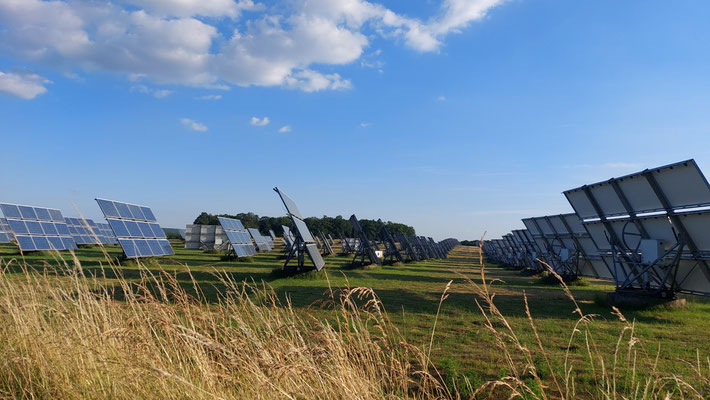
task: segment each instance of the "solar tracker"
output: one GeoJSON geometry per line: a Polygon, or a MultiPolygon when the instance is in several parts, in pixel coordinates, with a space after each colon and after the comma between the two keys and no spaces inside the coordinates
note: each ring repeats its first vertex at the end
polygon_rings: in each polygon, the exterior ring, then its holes
{"type": "Polygon", "coordinates": [[[12,231],[10,227],[5,218],[0,218],[0,243],[10,243],[14,238],[12,231]]]}
{"type": "Polygon", "coordinates": [[[105,245],[108,244],[118,244],[117,239],[113,233],[109,224],[105,223],[97,223],[92,220],[88,220],[89,225],[91,228],[97,235],[101,243],[105,245]]]}
{"type": "Polygon", "coordinates": [[[127,259],[171,255],[175,254],[163,230],[158,223],[152,211],[149,207],[129,203],[97,198],[96,200],[113,232],[127,259]]]}
{"type": "Polygon", "coordinates": [[[642,292],[662,298],[673,298],[677,292],[710,296],[710,186],[694,160],[684,161],[565,191],[565,196],[581,219],[599,258],[604,262],[617,287],[617,292],[642,292]]]}
{"type": "Polygon", "coordinates": [[[328,239],[321,231],[320,233],[321,241],[323,244],[322,248],[323,246],[325,249],[325,254],[330,255],[334,254],[334,252],[328,239]]]}
{"type": "Polygon", "coordinates": [[[416,253],[419,260],[424,260],[429,259],[428,254],[424,248],[421,244],[419,237],[415,236],[409,237],[409,241],[416,253]]]}
{"type": "Polygon", "coordinates": [[[275,232],[271,229],[269,229],[269,234],[272,240],[272,241],[276,241],[276,237],[275,232]]]}
{"type": "Polygon", "coordinates": [[[257,252],[252,242],[251,236],[240,220],[223,217],[218,217],[219,222],[227,237],[235,254],[239,257],[255,256],[257,252]]]}
{"type": "Polygon", "coordinates": [[[353,214],[350,219],[355,235],[359,237],[360,243],[355,253],[355,255],[352,261],[354,263],[359,257],[361,265],[365,265],[365,258],[369,259],[369,264],[376,264],[381,265],[381,260],[377,256],[374,248],[355,215],[353,214]]]}
{"type": "Polygon", "coordinates": [[[295,241],[293,236],[290,230],[287,226],[282,225],[282,229],[284,233],[283,237],[286,248],[287,253],[293,245],[295,241]]]}
{"type": "Polygon", "coordinates": [[[352,250],[347,240],[344,236],[342,232],[339,232],[338,235],[340,239],[341,243],[342,251],[343,254],[348,254],[352,253],[352,250]]]}
{"type": "Polygon", "coordinates": [[[430,244],[427,238],[423,236],[419,236],[419,240],[422,246],[426,252],[428,256],[429,259],[433,259],[438,258],[430,244]]]}
{"type": "Polygon", "coordinates": [[[300,220],[304,220],[298,208],[293,200],[277,188],[273,188],[279,195],[285,207],[288,214],[297,218],[300,220]]]}
{"type": "Polygon", "coordinates": [[[248,231],[256,244],[259,251],[267,251],[273,248],[266,239],[259,231],[258,229],[252,228],[247,228],[248,231]]]}
{"type": "Polygon", "coordinates": [[[395,236],[402,246],[405,253],[409,261],[419,261],[419,258],[416,252],[412,246],[410,242],[404,234],[399,233],[395,236]]]}
{"type": "Polygon", "coordinates": [[[0,207],[21,251],[62,250],[77,249],[76,244],[71,236],[60,210],[38,207],[0,203],[0,207]]]}
{"type": "Polygon", "coordinates": [[[311,260],[315,269],[319,271],[322,269],[325,263],[306,224],[303,220],[303,218],[294,201],[285,194],[276,186],[273,190],[278,193],[286,209],[286,210],[294,225],[296,233],[294,238],[294,242],[284,263],[284,269],[289,269],[297,271],[312,269],[305,266],[304,261],[304,255],[307,254],[311,260]],[[289,267],[289,263],[295,255],[297,259],[297,265],[289,267]]]}
{"type": "Polygon", "coordinates": [[[77,218],[73,217],[65,217],[65,221],[72,237],[77,245],[111,244],[112,240],[108,237],[106,237],[103,229],[100,229],[97,223],[90,219],[77,218]]]}
{"type": "Polygon", "coordinates": [[[397,247],[397,245],[394,238],[384,224],[381,229],[381,234],[383,238],[385,246],[384,257],[385,261],[387,261],[391,263],[400,262],[404,263],[405,262],[404,258],[397,247]]]}
{"type": "Polygon", "coordinates": [[[223,250],[229,248],[229,240],[223,228],[219,225],[189,224],[191,225],[186,225],[185,234],[185,248],[193,250],[223,250]]]}

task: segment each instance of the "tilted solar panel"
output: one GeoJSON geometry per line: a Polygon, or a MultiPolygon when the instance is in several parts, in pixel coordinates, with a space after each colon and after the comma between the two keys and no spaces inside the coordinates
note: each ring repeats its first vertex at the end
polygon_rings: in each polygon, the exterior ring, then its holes
{"type": "Polygon", "coordinates": [[[631,292],[642,291],[656,296],[671,298],[678,292],[710,296],[710,249],[705,242],[710,233],[710,186],[693,159],[680,162],[565,191],[565,196],[582,220],[582,224],[590,237],[590,242],[581,243],[588,255],[596,252],[596,271],[602,271],[604,263],[617,286],[617,292],[631,292]]]}
{"type": "Polygon", "coordinates": [[[256,255],[256,250],[253,245],[250,234],[243,225],[240,220],[223,217],[217,217],[226,234],[235,253],[239,257],[244,257],[256,255]]]}
{"type": "Polygon", "coordinates": [[[100,229],[97,223],[90,219],[75,218],[71,217],[66,217],[65,220],[71,235],[77,244],[85,244],[89,245],[94,244],[111,244],[110,240],[106,237],[103,229],[100,229]]]}
{"type": "Polygon", "coordinates": [[[247,229],[251,236],[254,240],[259,251],[264,251],[271,250],[272,248],[264,236],[262,236],[258,229],[253,228],[249,228],[247,229]]]}
{"type": "Polygon", "coordinates": [[[65,221],[60,210],[29,206],[0,203],[0,206],[10,228],[14,234],[19,248],[23,251],[60,250],[76,249],[76,244],[71,236],[65,221]]]}
{"type": "Polygon", "coordinates": [[[291,248],[284,264],[284,269],[288,268],[288,264],[293,257],[297,255],[298,265],[294,268],[298,271],[305,267],[303,263],[303,252],[307,253],[313,263],[316,270],[320,271],[325,264],[318,250],[312,235],[306,224],[303,220],[300,212],[293,201],[276,187],[274,189],[279,195],[294,225],[296,232],[293,245],[291,248]]]}
{"type": "Polygon", "coordinates": [[[127,258],[138,258],[158,256],[173,255],[174,252],[163,230],[158,223],[151,209],[145,206],[103,199],[96,199],[110,227],[122,248],[127,258]]]}
{"type": "Polygon", "coordinates": [[[302,220],[303,218],[299,210],[294,201],[279,189],[277,188],[273,188],[279,195],[287,211],[287,213],[297,218],[302,220]]]}

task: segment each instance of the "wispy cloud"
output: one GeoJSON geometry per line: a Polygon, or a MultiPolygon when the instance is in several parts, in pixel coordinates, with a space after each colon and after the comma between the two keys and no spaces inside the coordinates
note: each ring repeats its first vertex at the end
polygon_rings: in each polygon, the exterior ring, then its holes
{"type": "Polygon", "coordinates": [[[172,90],[151,88],[144,85],[135,85],[131,87],[131,91],[134,92],[150,95],[158,99],[162,99],[169,96],[174,93],[172,90]]]}
{"type": "Polygon", "coordinates": [[[195,97],[196,100],[209,100],[213,101],[222,99],[222,95],[216,95],[212,94],[214,95],[206,95],[195,97]]]}
{"type": "Polygon", "coordinates": [[[288,125],[282,126],[279,130],[280,133],[284,133],[291,132],[292,130],[292,128],[288,125]]]}
{"type": "Polygon", "coordinates": [[[446,101],[446,97],[442,95],[443,96],[438,96],[437,99],[437,101],[446,101]]]}
{"type": "Polygon", "coordinates": [[[209,128],[205,125],[188,118],[181,118],[180,121],[182,125],[189,129],[200,132],[206,132],[209,128]]]}
{"type": "Polygon", "coordinates": [[[267,117],[260,118],[256,117],[252,117],[250,121],[250,124],[254,126],[265,126],[269,124],[270,122],[269,118],[267,117]]]}
{"type": "Polygon", "coordinates": [[[0,91],[26,100],[33,99],[38,96],[47,92],[45,85],[52,82],[47,79],[35,73],[23,72],[0,72],[0,91]]]}
{"type": "Polygon", "coordinates": [[[364,128],[368,127],[372,124],[368,122],[364,122],[364,121],[360,123],[360,126],[364,128]]]}

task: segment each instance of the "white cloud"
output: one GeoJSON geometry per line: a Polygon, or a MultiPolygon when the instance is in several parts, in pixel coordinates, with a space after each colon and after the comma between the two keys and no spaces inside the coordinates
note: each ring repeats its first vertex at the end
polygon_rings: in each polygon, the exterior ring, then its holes
{"type": "Polygon", "coordinates": [[[144,85],[135,85],[131,87],[131,91],[150,95],[158,99],[164,98],[174,93],[173,91],[165,89],[156,89],[150,88],[144,85]]]}
{"type": "Polygon", "coordinates": [[[302,90],[306,92],[311,92],[329,89],[330,90],[343,90],[350,89],[352,86],[351,81],[342,79],[339,74],[333,74],[325,75],[312,70],[304,70],[285,77],[284,85],[289,88],[302,90]]]}
{"type": "Polygon", "coordinates": [[[45,63],[61,70],[112,71],[135,81],[206,87],[222,87],[226,84],[242,86],[279,86],[311,92],[323,90],[340,90],[352,87],[352,82],[336,73],[325,73],[315,68],[350,64],[362,58],[361,65],[380,69],[382,63],[362,55],[374,38],[399,39],[418,51],[437,51],[446,35],[460,31],[472,22],[484,18],[487,12],[505,0],[443,0],[440,12],[425,21],[398,14],[380,4],[362,0],[291,0],[265,6],[249,0],[120,0],[113,2],[100,2],[80,0],[49,1],[35,0],[0,0],[0,50],[3,54],[45,63]],[[225,30],[224,26],[235,27],[233,31],[225,30]]]}
{"type": "Polygon", "coordinates": [[[446,101],[446,97],[444,96],[438,96],[437,99],[439,101],[446,101]]]}
{"type": "Polygon", "coordinates": [[[200,132],[206,132],[209,128],[205,125],[188,118],[181,118],[180,120],[181,124],[189,129],[200,132]]]}
{"type": "Polygon", "coordinates": [[[222,99],[222,95],[205,95],[201,96],[195,97],[196,100],[218,100],[222,99]]]}
{"type": "Polygon", "coordinates": [[[291,132],[292,130],[292,128],[288,125],[282,126],[279,130],[280,133],[284,133],[291,132]]]}
{"type": "Polygon", "coordinates": [[[372,124],[368,122],[364,122],[364,121],[360,123],[360,126],[364,128],[365,128],[371,125],[372,124]]]}
{"type": "Polygon", "coordinates": [[[269,124],[270,122],[269,118],[267,117],[260,118],[256,117],[252,117],[250,121],[250,124],[254,126],[265,126],[269,124]]]}
{"type": "Polygon", "coordinates": [[[172,17],[189,17],[194,16],[217,17],[229,17],[234,18],[238,16],[242,10],[256,10],[262,7],[250,0],[234,1],[236,0],[128,0],[128,2],[154,12],[158,15],[172,17]]]}
{"type": "Polygon", "coordinates": [[[47,91],[45,84],[51,83],[49,80],[35,73],[24,73],[0,72],[0,92],[4,92],[20,98],[28,100],[44,93],[47,91]]]}

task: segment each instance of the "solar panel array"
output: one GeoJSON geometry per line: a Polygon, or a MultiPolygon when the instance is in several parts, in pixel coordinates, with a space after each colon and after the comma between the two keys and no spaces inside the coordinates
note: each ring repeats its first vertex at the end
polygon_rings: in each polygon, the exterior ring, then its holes
{"type": "Polygon", "coordinates": [[[65,221],[72,237],[77,244],[91,245],[98,244],[115,244],[117,241],[108,224],[99,224],[90,219],[86,219],[70,217],[66,217],[65,221]]]}
{"type": "Polygon", "coordinates": [[[248,231],[256,244],[257,248],[261,251],[265,251],[272,250],[273,246],[267,238],[260,233],[258,229],[252,228],[247,228],[248,231]]]}
{"type": "MultiPolygon", "coordinates": [[[[483,244],[486,255],[503,263],[530,268],[530,258],[547,263],[558,272],[575,275],[609,279],[615,282],[618,291],[642,292],[665,298],[673,297],[676,292],[710,296],[710,186],[694,160],[688,160],[568,190],[563,193],[576,213],[523,219],[526,233],[515,235],[517,242],[503,244],[500,238],[483,244]]],[[[542,269],[539,262],[533,268],[542,269]]]]}
{"type": "Polygon", "coordinates": [[[289,262],[293,256],[298,256],[298,266],[294,269],[299,270],[304,268],[302,256],[304,252],[308,254],[316,270],[322,269],[325,263],[306,224],[303,220],[303,218],[294,201],[277,187],[273,189],[279,194],[289,216],[294,224],[296,233],[295,237],[295,241],[285,262],[284,269],[288,268],[289,262]]]}
{"type": "Polygon", "coordinates": [[[14,238],[12,231],[10,227],[5,218],[0,218],[0,243],[10,243],[14,238]]]}
{"type": "Polygon", "coordinates": [[[71,236],[61,211],[57,209],[0,203],[0,207],[11,230],[14,234],[19,248],[23,251],[60,250],[76,249],[76,244],[71,236]]]}
{"type": "Polygon", "coordinates": [[[243,225],[241,220],[223,217],[217,217],[226,234],[235,253],[239,257],[253,256],[257,254],[256,250],[252,242],[250,234],[243,225]]]}
{"type": "Polygon", "coordinates": [[[103,199],[96,199],[97,202],[127,258],[138,258],[169,255],[173,256],[174,252],[163,230],[158,223],[152,211],[149,207],[122,202],[103,199]]]}
{"type": "Polygon", "coordinates": [[[229,240],[223,228],[219,225],[188,224],[184,231],[185,249],[198,250],[223,250],[229,247],[229,240]]]}

